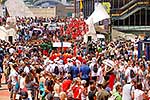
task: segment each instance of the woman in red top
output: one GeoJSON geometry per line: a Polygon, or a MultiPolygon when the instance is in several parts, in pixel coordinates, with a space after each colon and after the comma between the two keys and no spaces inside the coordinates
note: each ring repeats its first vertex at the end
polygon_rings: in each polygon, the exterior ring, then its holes
{"type": "Polygon", "coordinates": [[[78,78],[75,83],[75,84],[72,88],[74,99],[75,100],[81,100],[81,88],[82,90],[81,85],[81,80],[82,79],[78,78]]]}

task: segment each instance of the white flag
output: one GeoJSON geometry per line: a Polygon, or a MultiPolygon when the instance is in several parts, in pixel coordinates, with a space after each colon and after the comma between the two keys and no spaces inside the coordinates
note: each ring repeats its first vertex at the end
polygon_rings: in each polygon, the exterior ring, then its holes
{"type": "Polygon", "coordinates": [[[101,3],[97,4],[99,5],[94,5],[96,6],[94,11],[86,21],[87,24],[90,24],[91,19],[93,19],[93,24],[94,24],[105,19],[111,18],[110,17],[105,9],[101,3]]]}

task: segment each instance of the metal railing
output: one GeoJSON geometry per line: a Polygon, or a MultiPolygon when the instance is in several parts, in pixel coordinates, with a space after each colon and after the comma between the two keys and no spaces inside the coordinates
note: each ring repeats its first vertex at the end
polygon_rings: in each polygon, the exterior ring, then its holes
{"type": "Polygon", "coordinates": [[[124,7],[118,8],[113,8],[111,11],[112,14],[120,14],[125,11],[128,10],[130,10],[128,9],[134,6],[139,2],[142,3],[142,2],[145,3],[146,1],[146,4],[150,4],[150,1],[148,0],[133,0],[131,1],[123,6],[124,7]]]}
{"type": "MultiPolygon", "coordinates": [[[[123,11],[116,13],[117,14],[112,13],[112,17],[118,17],[116,18],[121,17],[124,15],[125,17],[125,13],[128,18],[128,15],[132,15],[130,14],[133,13],[138,10],[143,8],[143,6],[147,7],[144,5],[150,5],[150,2],[136,2],[136,3],[127,9],[123,11]]],[[[119,19],[122,19],[126,18],[126,17],[122,18],[119,19]]]]}

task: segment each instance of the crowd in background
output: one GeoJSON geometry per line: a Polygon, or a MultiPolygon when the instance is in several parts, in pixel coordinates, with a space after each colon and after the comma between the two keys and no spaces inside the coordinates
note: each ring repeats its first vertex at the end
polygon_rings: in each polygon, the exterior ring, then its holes
{"type": "MultiPolygon", "coordinates": [[[[77,20],[85,27],[80,27],[82,31],[87,31],[86,25],[82,19],[71,19],[47,18],[21,18],[17,17],[16,26],[18,37],[14,43],[10,43],[2,40],[0,42],[0,72],[4,74],[7,85],[10,92],[10,98],[14,100],[17,98],[21,100],[62,100],[128,100],[150,100],[150,62],[143,56],[140,58],[137,57],[138,53],[138,48],[137,44],[138,38],[135,39],[135,41],[125,40],[121,39],[121,40],[112,41],[108,42],[104,41],[98,41],[92,40],[87,43],[83,42],[83,38],[80,38],[83,33],[78,31],[77,33],[81,33],[74,38],[69,34],[66,35],[66,31],[70,32],[75,34],[77,29],[78,25],[76,27],[77,20]],[[57,48],[52,46],[52,43],[58,41],[56,42],[64,41],[68,41],[72,43],[72,46],[68,48],[62,48],[64,47],[57,48]],[[49,25],[50,23],[57,24],[55,27],[50,27],[49,25]],[[75,25],[71,25],[71,28],[68,29],[69,23],[76,23],[75,25]],[[30,42],[35,39],[34,43],[30,42]],[[19,98],[17,97],[19,94],[19,98]]],[[[0,74],[0,78],[2,78],[2,74],[0,74]]]]}

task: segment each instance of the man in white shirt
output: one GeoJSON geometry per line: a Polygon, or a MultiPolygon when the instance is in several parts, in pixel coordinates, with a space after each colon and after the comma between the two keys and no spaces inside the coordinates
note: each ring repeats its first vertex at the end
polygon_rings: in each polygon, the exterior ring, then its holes
{"type": "Polygon", "coordinates": [[[134,96],[134,92],[136,83],[136,80],[134,79],[132,79],[130,83],[131,84],[125,84],[123,87],[122,100],[133,100],[134,96]]]}
{"type": "Polygon", "coordinates": [[[132,79],[131,76],[131,72],[130,74],[131,70],[135,71],[134,70],[129,64],[128,67],[125,71],[125,76],[127,80],[127,83],[130,83],[132,79]]]}
{"type": "Polygon", "coordinates": [[[27,62],[25,67],[24,70],[24,71],[27,75],[31,70],[32,69],[29,62],[27,62]]]}
{"type": "Polygon", "coordinates": [[[91,70],[92,81],[93,80],[97,81],[98,72],[99,66],[96,62],[96,58],[92,58],[92,62],[89,66],[91,70]]]}

